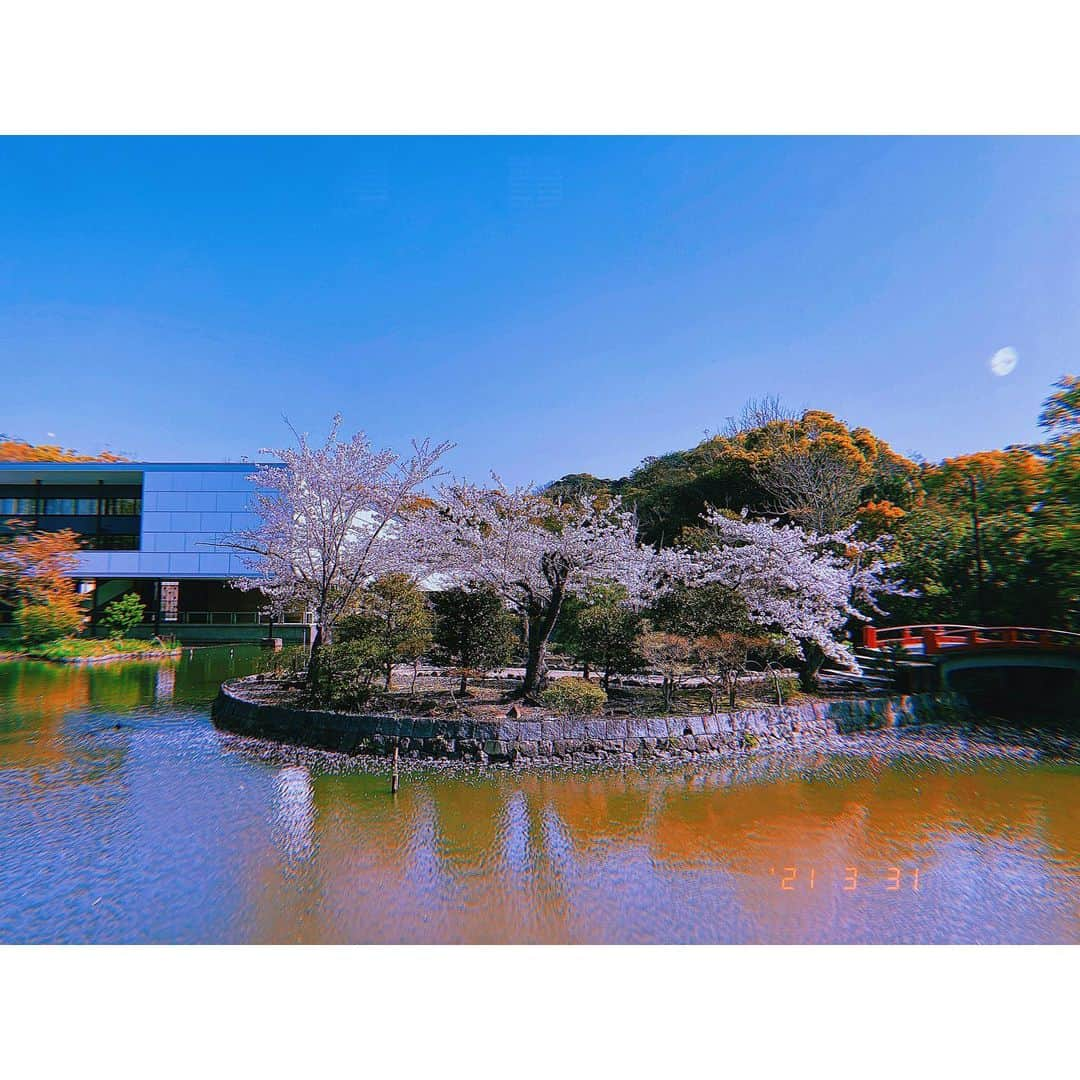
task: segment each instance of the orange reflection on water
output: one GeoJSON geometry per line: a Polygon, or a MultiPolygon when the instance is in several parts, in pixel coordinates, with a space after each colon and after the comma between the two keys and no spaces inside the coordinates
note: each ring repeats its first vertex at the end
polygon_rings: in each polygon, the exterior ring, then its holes
{"type": "Polygon", "coordinates": [[[219,682],[258,660],[238,649],[187,652],[176,668],[152,664],[83,668],[41,664],[0,664],[0,857],[0,940],[162,940],[288,942],[1080,941],[1080,774],[1075,765],[988,757],[942,760],[831,755],[795,760],[767,755],[674,768],[518,771],[405,767],[399,794],[390,795],[388,769],[258,746],[214,732],[206,711],[219,682]]]}
{"type": "MultiPolygon", "coordinates": [[[[836,920],[858,920],[867,934],[906,905],[934,904],[935,878],[943,851],[955,840],[1002,845],[1061,868],[1080,868],[1074,776],[1065,770],[1034,776],[1022,765],[1001,764],[997,771],[874,766],[864,761],[848,763],[846,774],[733,776],[730,769],[647,772],[448,775],[431,772],[407,779],[397,797],[390,795],[385,775],[315,776],[303,820],[312,828],[310,855],[301,867],[281,852],[263,869],[254,898],[258,908],[256,941],[565,942],[619,940],[684,940],[695,903],[712,922],[703,939],[727,940],[728,931],[754,941],[829,940],[836,920]],[[670,912],[657,911],[649,928],[649,891],[678,897],[670,912]],[[618,933],[622,917],[640,920],[642,925],[618,933]],[[790,867],[798,868],[788,889],[781,884],[790,867]]],[[[1075,902],[1058,930],[1070,940],[1080,939],[1075,902]]]]}

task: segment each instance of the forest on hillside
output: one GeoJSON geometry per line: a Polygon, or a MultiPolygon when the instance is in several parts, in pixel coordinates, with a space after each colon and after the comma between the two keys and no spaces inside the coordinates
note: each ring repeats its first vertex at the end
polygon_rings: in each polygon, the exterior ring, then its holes
{"type": "Polygon", "coordinates": [[[752,402],[720,433],[690,448],[647,459],[628,476],[614,481],[580,473],[566,476],[547,486],[548,495],[609,494],[637,512],[642,540],[663,546],[692,542],[706,507],[795,523],[824,534],[857,525],[856,535],[866,538],[888,536],[890,556],[912,596],[889,597],[888,623],[960,622],[986,625],[1009,624],[1080,629],[1080,377],[1065,375],[1054,386],[1038,419],[1045,438],[1036,445],[1019,445],[960,456],[933,463],[905,458],[865,427],[852,427],[824,410],[789,413],[775,397],[752,402]]]}

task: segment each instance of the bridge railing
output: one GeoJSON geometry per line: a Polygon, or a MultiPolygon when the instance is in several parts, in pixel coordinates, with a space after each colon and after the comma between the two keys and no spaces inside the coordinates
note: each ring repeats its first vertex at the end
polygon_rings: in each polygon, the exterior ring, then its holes
{"type": "Polygon", "coordinates": [[[208,611],[186,610],[174,612],[158,612],[148,609],[143,613],[142,624],[183,625],[256,625],[297,626],[306,624],[293,618],[279,619],[272,619],[265,612],[253,611],[208,611]]]}
{"type": "Polygon", "coordinates": [[[931,631],[940,635],[954,635],[965,631],[979,629],[977,627],[965,624],[918,624],[901,626],[877,628],[867,625],[862,628],[863,646],[874,649],[891,646],[900,646],[906,648],[915,648],[923,646],[925,633],[931,631]]]}
{"type": "Polygon", "coordinates": [[[931,624],[894,627],[876,628],[867,626],[863,628],[863,644],[865,648],[877,649],[892,646],[921,651],[926,655],[933,655],[953,648],[990,648],[997,647],[1051,649],[1061,648],[1080,649],[1080,633],[1043,628],[1008,626],[984,627],[955,624],[931,624]]]}

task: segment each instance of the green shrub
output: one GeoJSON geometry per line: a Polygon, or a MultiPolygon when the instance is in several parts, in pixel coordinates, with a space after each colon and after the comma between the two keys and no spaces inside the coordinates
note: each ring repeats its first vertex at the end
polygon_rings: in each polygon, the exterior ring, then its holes
{"type": "Polygon", "coordinates": [[[373,692],[373,680],[383,673],[385,651],[369,637],[325,646],[320,650],[317,667],[309,672],[311,692],[318,703],[337,710],[350,711],[358,709],[367,703],[373,692]]]}
{"type": "Polygon", "coordinates": [[[797,678],[788,676],[777,678],[776,683],[780,699],[777,704],[782,704],[800,691],[799,682],[797,678]]]}
{"type": "Polygon", "coordinates": [[[142,621],[145,610],[145,605],[134,592],[129,592],[108,604],[105,608],[100,622],[106,629],[110,638],[119,640],[125,637],[142,621]]]}
{"type": "Polygon", "coordinates": [[[264,673],[279,677],[295,678],[307,670],[308,654],[306,647],[302,645],[291,645],[275,650],[267,650],[260,658],[259,669],[264,673]]]}
{"type": "Polygon", "coordinates": [[[72,636],[78,633],[83,621],[83,615],[75,606],[64,604],[44,604],[22,603],[15,610],[13,618],[17,633],[24,645],[33,646],[72,636]]]}
{"type": "Polygon", "coordinates": [[[128,656],[134,656],[178,651],[179,646],[174,639],[127,640],[112,638],[105,639],[69,638],[55,640],[26,648],[27,655],[37,658],[55,660],[87,659],[106,657],[119,653],[128,656]]]}
{"type": "Polygon", "coordinates": [[[488,672],[509,662],[515,645],[514,623],[496,592],[490,588],[466,589],[456,588],[432,596],[436,617],[434,637],[439,659],[451,662],[460,681],[459,692],[465,695],[469,677],[479,678],[488,672]]]}
{"type": "Polygon", "coordinates": [[[568,677],[555,681],[541,693],[540,698],[545,706],[561,714],[572,716],[594,715],[601,712],[607,701],[607,695],[603,688],[580,678],[568,677]]]}
{"type": "Polygon", "coordinates": [[[413,578],[403,573],[387,573],[364,587],[357,598],[355,611],[339,620],[334,633],[335,644],[359,642],[362,646],[364,655],[376,665],[386,691],[391,689],[394,664],[413,664],[414,682],[419,663],[432,644],[432,612],[429,602],[413,578]]]}

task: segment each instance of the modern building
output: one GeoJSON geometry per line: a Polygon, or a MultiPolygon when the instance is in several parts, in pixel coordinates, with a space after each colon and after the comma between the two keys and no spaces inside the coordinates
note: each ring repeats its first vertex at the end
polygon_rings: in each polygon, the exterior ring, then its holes
{"type": "Polygon", "coordinates": [[[167,633],[184,641],[245,641],[273,636],[302,641],[305,628],[299,615],[283,624],[270,622],[261,593],[232,586],[230,580],[253,576],[241,556],[221,546],[222,539],[234,530],[251,526],[257,519],[252,507],[254,465],[247,463],[0,463],[0,536],[11,519],[43,532],[71,528],[83,539],[75,576],[87,602],[93,627],[110,601],[130,591],[138,594],[146,606],[143,634],[167,633]]]}

